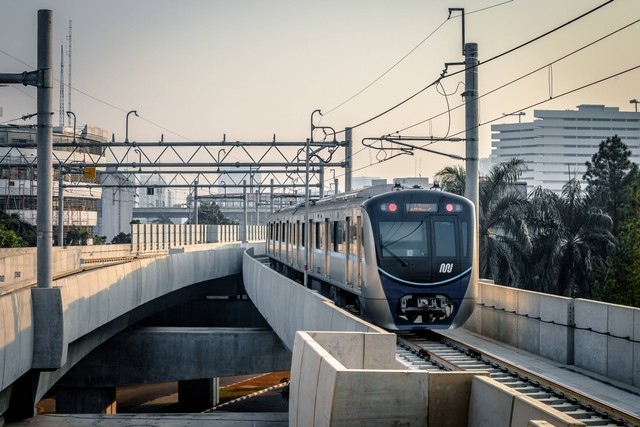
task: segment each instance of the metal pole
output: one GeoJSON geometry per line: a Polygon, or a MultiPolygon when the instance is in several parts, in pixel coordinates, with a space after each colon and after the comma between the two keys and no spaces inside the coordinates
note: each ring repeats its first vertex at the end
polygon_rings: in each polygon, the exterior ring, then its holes
{"type": "Polygon", "coordinates": [[[243,227],[244,233],[243,242],[247,242],[248,240],[248,200],[247,191],[246,180],[243,180],[243,212],[244,222],[243,227]]]}
{"type": "Polygon", "coordinates": [[[320,166],[319,174],[319,197],[321,200],[324,196],[324,167],[320,166]]]}
{"type": "Polygon", "coordinates": [[[347,127],[345,130],[345,138],[346,142],[345,147],[345,192],[348,192],[352,190],[352,135],[352,128],[347,127]]]}
{"type": "Polygon", "coordinates": [[[195,182],[194,195],[194,210],[195,216],[194,223],[197,228],[199,222],[198,221],[198,181],[196,178],[195,182]]]}
{"type": "Polygon", "coordinates": [[[306,173],[305,196],[305,228],[304,226],[305,234],[305,257],[304,274],[304,278],[303,282],[305,287],[308,287],[308,279],[309,257],[309,240],[310,234],[309,225],[309,205],[310,201],[309,192],[309,168],[310,146],[310,139],[307,139],[306,150],[306,173]]]}
{"type": "Polygon", "coordinates": [[[338,188],[339,182],[338,178],[334,178],[334,195],[338,196],[339,192],[338,188]]]}
{"type": "Polygon", "coordinates": [[[271,186],[270,187],[271,196],[270,201],[270,213],[273,214],[274,210],[274,180],[275,179],[271,178],[270,181],[271,186]]]}
{"type": "Polygon", "coordinates": [[[255,195],[256,193],[256,226],[259,226],[260,224],[260,212],[259,208],[260,200],[260,187],[258,183],[258,185],[255,195]]]}
{"type": "Polygon", "coordinates": [[[38,174],[37,181],[38,188],[37,195],[37,280],[39,288],[50,288],[52,284],[52,263],[51,259],[52,247],[52,197],[53,189],[52,185],[53,151],[52,117],[53,113],[53,75],[52,71],[53,61],[53,24],[53,14],[51,10],[38,10],[38,53],[37,66],[38,70],[37,101],[37,170],[38,174]]]}
{"type": "MultiPolygon", "coordinates": [[[[479,238],[479,169],[478,126],[479,122],[478,113],[478,45],[475,43],[465,43],[465,90],[464,94],[466,107],[465,112],[466,140],[466,181],[465,196],[474,203],[476,216],[475,216],[476,238],[479,238]]],[[[474,265],[479,266],[479,252],[476,250],[474,254],[474,265]]],[[[479,268],[475,268],[472,273],[477,280],[479,273],[479,268]]]]}
{"type": "Polygon", "coordinates": [[[63,166],[61,162],[59,165],[59,172],[58,195],[58,247],[64,247],[64,239],[63,210],[64,201],[63,188],[63,166]]]}

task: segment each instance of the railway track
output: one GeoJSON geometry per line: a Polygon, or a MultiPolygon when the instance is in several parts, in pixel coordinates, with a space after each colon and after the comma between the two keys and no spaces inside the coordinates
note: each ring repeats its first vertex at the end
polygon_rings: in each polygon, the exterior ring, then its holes
{"type": "Polygon", "coordinates": [[[480,350],[431,332],[422,334],[412,333],[398,334],[397,354],[400,359],[417,369],[426,370],[445,370],[449,371],[470,370],[487,372],[495,380],[515,390],[554,408],[582,422],[588,426],[615,426],[640,427],[640,418],[617,409],[604,402],[600,402],[578,392],[567,388],[510,363],[485,354],[480,350]]]}

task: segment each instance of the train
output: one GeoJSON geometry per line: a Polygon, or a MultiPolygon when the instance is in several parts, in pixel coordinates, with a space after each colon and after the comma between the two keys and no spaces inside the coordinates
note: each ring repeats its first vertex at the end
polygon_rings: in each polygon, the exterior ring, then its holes
{"type": "Polygon", "coordinates": [[[475,212],[473,203],[464,197],[442,191],[403,187],[399,185],[385,184],[322,198],[309,204],[307,215],[304,203],[282,209],[267,218],[266,250],[271,266],[282,274],[297,280],[332,300],[339,306],[354,310],[365,320],[392,331],[456,328],[463,325],[474,309],[478,275],[475,264],[477,249],[475,212]]]}

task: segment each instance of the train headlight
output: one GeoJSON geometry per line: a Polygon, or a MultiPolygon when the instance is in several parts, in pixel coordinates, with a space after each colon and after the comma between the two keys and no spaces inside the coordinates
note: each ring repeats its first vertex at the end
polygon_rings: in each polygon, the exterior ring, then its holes
{"type": "Polygon", "coordinates": [[[397,212],[398,208],[398,206],[396,203],[390,202],[392,203],[383,203],[380,205],[380,209],[384,212],[393,212],[391,213],[397,212]]]}
{"type": "Polygon", "coordinates": [[[461,204],[457,204],[447,203],[445,206],[445,210],[448,212],[462,212],[463,210],[463,208],[461,204]]]}

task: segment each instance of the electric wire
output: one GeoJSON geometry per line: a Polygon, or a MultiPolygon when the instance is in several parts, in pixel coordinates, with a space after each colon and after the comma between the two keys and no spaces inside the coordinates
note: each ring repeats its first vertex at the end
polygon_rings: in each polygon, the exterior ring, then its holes
{"type": "MultiPolygon", "coordinates": [[[[489,63],[506,55],[514,52],[558,31],[563,28],[591,14],[613,2],[615,0],[608,0],[604,3],[595,7],[584,13],[544,33],[514,47],[496,55],[470,68],[474,68],[489,63]]],[[[433,82],[407,98],[384,111],[351,127],[351,129],[355,129],[371,122],[385,115],[403,105],[428,89],[436,84],[439,80],[449,78],[467,71],[467,67],[463,69],[440,77],[433,82]]],[[[345,131],[343,130],[336,133],[336,135],[345,131]]]]}
{"type": "MultiPolygon", "coordinates": [[[[591,82],[567,91],[550,98],[539,101],[513,111],[508,114],[516,114],[522,111],[533,108],[551,101],[574,93],[609,80],[616,78],[633,71],[640,69],[640,64],[608,76],[591,82]]],[[[495,122],[504,118],[504,114],[481,123],[471,128],[462,130],[451,135],[452,137],[463,134],[470,129],[479,128],[495,122]]],[[[352,172],[359,171],[379,164],[385,162],[405,153],[399,153],[374,163],[353,169],[352,172]]],[[[429,143],[419,147],[424,148],[432,143],[429,143]]],[[[344,173],[340,175],[336,175],[337,178],[345,175],[344,173]]]]}
{"type": "MultiPolygon", "coordinates": [[[[452,17],[448,17],[421,41],[394,64],[362,89],[341,103],[330,109],[322,115],[327,115],[341,107],[355,98],[372,86],[380,80],[402,62],[423,44],[444,26],[452,17]]],[[[467,16],[473,14],[491,9],[515,1],[513,0],[505,1],[466,13],[467,16]]],[[[455,16],[452,18],[457,18],[460,16],[455,16]]]]}
{"type": "MultiPolygon", "coordinates": [[[[504,84],[482,94],[476,98],[479,99],[494,93],[504,88],[528,77],[546,68],[580,52],[630,27],[639,23],[640,19],[636,19],[636,20],[613,31],[568,53],[556,59],[518,77],[504,84]]],[[[400,134],[400,133],[425,123],[448,113],[448,111],[445,111],[418,122],[394,132],[389,133],[388,135],[400,134]]],[[[467,101],[452,108],[451,111],[458,109],[466,105],[467,101]]]]}

